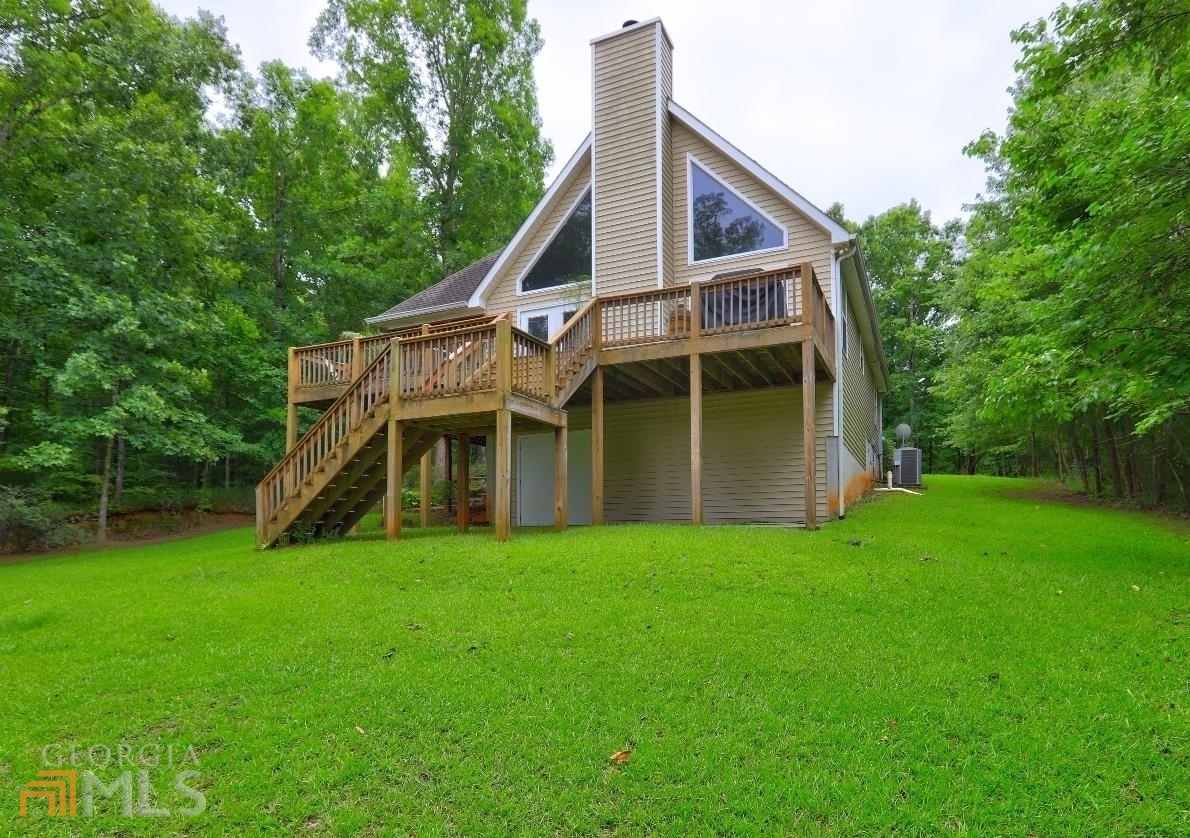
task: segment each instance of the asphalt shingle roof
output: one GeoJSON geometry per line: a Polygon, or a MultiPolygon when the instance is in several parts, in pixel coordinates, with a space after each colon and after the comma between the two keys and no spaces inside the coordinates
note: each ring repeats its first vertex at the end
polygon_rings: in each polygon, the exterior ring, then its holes
{"type": "Polygon", "coordinates": [[[503,251],[499,250],[436,283],[378,315],[374,317],[367,318],[368,322],[384,322],[409,317],[428,310],[436,310],[454,306],[465,307],[468,300],[503,251]]]}

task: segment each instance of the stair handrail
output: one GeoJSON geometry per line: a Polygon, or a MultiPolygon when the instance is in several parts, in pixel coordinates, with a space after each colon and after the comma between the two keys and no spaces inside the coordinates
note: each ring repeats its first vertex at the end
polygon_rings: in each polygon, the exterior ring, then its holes
{"type": "Polygon", "coordinates": [[[290,489],[299,485],[314,468],[357,427],[362,418],[388,395],[387,383],[390,377],[392,348],[379,353],[359,376],[257,485],[257,491],[258,513],[267,522],[284,500],[285,480],[281,486],[282,496],[271,497],[268,488],[288,471],[294,470],[288,482],[290,489]],[[305,468],[293,468],[306,460],[305,468]],[[356,400],[360,393],[365,393],[365,399],[356,400]],[[365,392],[369,386],[373,390],[369,393],[365,392]]]}
{"type": "Polygon", "coordinates": [[[593,326],[594,320],[592,313],[595,307],[601,303],[599,297],[592,297],[569,319],[550,341],[553,369],[553,393],[549,394],[550,399],[565,387],[571,373],[570,367],[573,361],[582,359],[594,346],[593,326]]]}

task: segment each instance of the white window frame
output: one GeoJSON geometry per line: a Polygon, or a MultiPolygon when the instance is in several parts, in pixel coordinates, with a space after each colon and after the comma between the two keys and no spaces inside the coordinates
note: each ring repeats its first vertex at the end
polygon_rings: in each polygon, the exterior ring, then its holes
{"type": "Polygon", "coordinates": [[[592,202],[591,222],[592,228],[591,269],[589,273],[593,294],[595,252],[594,237],[594,194],[593,185],[589,180],[577,197],[568,207],[561,220],[555,227],[548,238],[537,251],[533,258],[516,278],[514,288],[517,297],[529,297],[552,293],[558,293],[560,289],[568,287],[569,283],[528,291],[522,291],[522,284],[526,276],[533,268],[541,256],[551,245],[584,198],[590,193],[592,202]]]}
{"type": "Polygon", "coordinates": [[[788,249],[788,228],[778,221],[736,190],[724,177],[689,151],[687,155],[686,178],[687,262],[687,266],[714,264],[788,249]],[[693,250],[693,169],[695,165],[719,183],[734,196],[767,222],[781,231],[782,243],[777,246],[707,259],[695,260],[693,250]]]}
{"type": "Polygon", "coordinates": [[[566,323],[564,316],[567,310],[578,311],[583,305],[563,301],[545,305],[522,308],[517,308],[516,317],[517,328],[529,334],[528,323],[529,318],[544,315],[553,319],[555,314],[557,318],[557,326],[551,325],[545,340],[549,341],[566,323]]]}

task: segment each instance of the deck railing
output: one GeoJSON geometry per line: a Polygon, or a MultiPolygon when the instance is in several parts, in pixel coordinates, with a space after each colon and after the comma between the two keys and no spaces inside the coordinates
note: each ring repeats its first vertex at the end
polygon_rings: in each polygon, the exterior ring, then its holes
{"type": "Polygon", "coordinates": [[[575,314],[549,344],[512,327],[507,315],[479,317],[419,326],[379,336],[334,342],[294,349],[291,356],[291,395],[315,388],[344,387],[357,379],[396,338],[401,372],[400,398],[419,399],[502,387],[542,401],[553,401],[594,350],[676,340],[710,336],[810,322],[832,367],[835,361],[836,322],[821,285],[808,264],[786,269],[711,281],[593,298],[575,314]],[[503,357],[511,358],[502,382],[499,367],[503,357]],[[505,330],[509,348],[502,349],[497,335],[505,330]]]}
{"type": "Polygon", "coordinates": [[[289,496],[297,489],[326,457],[347,440],[350,433],[380,402],[387,400],[389,389],[391,352],[380,351],[363,373],[331,406],[257,487],[258,510],[263,510],[261,520],[270,520],[289,496]]]}
{"type": "Polygon", "coordinates": [[[553,340],[554,390],[559,393],[566,385],[590,354],[594,346],[593,338],[596,308],[600,301],[593,298],[581,307],[562,328],[553,340]]]}
{"type": "Polygon", "coordinates": [[[494,388],[496,384],[497,325],[490,325],[479,328],[432,334],[428,336],[402,339],[398,342],[400,362],[400,397],[406,399],[421,399],[494,388]]]}
{"type": "Polygon", "coordinates": [[[616,295],[600,298],[602,331],[600,345],[605,348],[690,337],[690,306],[691,292],[689,286],[675,286],[662,289],[616,295]]]}
{"type": "Polygon", "coordinates": [[[551,347],[549,343],[517,329],[511,329],[512,355],[511,387],[513,391],[540,401],[545,401],[552,398],[552,387],[548,379],[552,377],[551,356],[551,347]]]}

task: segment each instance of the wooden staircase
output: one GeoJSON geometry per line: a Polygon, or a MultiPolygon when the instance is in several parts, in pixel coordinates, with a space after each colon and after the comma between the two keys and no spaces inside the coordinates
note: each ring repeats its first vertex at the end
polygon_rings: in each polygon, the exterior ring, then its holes
{"type": "MultiPolygon", "coordinates": [[[[257,546],[262,547],[338,532],[345,532],[373,507],[384,489],[388,409],[390,398],[391,351],[386,349],[378,354],[354,383],[336,400],[308,433],[299,441],[257,487],[257,546]]],[[[439,435],[410,434],[402,445],[411,466],[434,443],[439,435]]]]}

